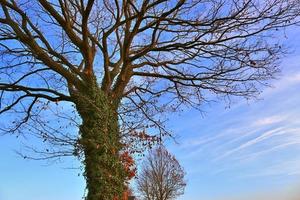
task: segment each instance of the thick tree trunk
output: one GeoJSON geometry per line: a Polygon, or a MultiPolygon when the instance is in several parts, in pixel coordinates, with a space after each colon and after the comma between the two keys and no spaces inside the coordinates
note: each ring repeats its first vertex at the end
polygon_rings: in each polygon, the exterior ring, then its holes
{"type": "Polygon", "coordinates": [[[85,89],[85,91],[77,92],[76,97],[76,107],[82,119],[82,124],[80,127],[80,144],[82,145],[84,152],[85,178],[86,178],[88,192],[87,196],[87,200],[113,200],[114,197],[120,196],[123,192],[125,188],[124,185],[126,174],[123,166],[120,160],[119,153],[121,149],[119,126],[118,123],[117,108],[111,103],[107,97],[96,84],[94,84],[85,89]]]}

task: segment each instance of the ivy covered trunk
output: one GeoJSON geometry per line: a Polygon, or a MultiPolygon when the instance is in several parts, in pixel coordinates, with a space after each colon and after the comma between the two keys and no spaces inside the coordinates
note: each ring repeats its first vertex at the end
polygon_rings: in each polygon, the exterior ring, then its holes
{"type": "Polygon", "coordinates": [[[120,159],[119,153],[122,147],[120,141],[120,136],[117,112],[117,108],[107,97],[98,86],[94,83],[82,91],[76,92],[76,107],[82,119],[82,124],[80,127],[80,138],[79,142],[83,149],[84,153],[85,176],[87,184],[88,193],[87,196],[87,200],[112,200],[122,194],[125,188],[124,181],[125,183],[126,173],[120,159]]]}

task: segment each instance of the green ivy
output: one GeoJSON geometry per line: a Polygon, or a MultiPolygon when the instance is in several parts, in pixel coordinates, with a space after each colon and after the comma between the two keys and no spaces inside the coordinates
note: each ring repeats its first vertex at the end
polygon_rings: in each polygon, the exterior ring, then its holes
{"type": "Polygon", "coordinates": [[[80,127],[80,138],[79,142],[84,152],[84,159],[85,171],[84,175],[86,179],[88,192],[86,200],[111,200],[121,195],[125,189],[125,185],[126,173],[120,160],[119,153],[122,147],[120,140],[119,124],[115,106],[109,101],[107,97],[95,83],[87,87],[82,91],[76,93],[76,107],[82,119],[82,124],[80,127]]]}

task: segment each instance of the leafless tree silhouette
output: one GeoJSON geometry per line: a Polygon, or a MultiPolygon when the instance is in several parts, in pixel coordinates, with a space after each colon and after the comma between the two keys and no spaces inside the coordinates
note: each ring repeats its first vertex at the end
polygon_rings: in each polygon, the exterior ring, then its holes
{"type": "Polygon", "coordinates": [[[186,183],[184,179],[185,173],[183,169],[175,157],[168,152],[163,146],[159,146],[159,147],[151,151],[147,157],[137,178],[137,188],[143,199],[148,200],[170,200],[175,199],[184,193],[184,189],[186,185],[186,183]]]}

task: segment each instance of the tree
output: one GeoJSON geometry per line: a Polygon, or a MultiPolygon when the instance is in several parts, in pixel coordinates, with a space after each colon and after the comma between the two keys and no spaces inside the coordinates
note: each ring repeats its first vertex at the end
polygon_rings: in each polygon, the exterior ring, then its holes
{"type": "Polygon", "coordinates": [[[0,75],[1,123],[1,131],[18,136],[28,134],[35,136],[46,144],[39,148],[27,146],[39,155],[37,159],[58,158],[62,156],[75,156],[82,159],[88,192],[87,200],[110,200],[122,193],[126,187],[124,183],[129,179],[130,175],[121,159],[123,153],[127,151],[131,154],[142,151],[144,147],[160,141],[162,137],[169,134],[162,120],[162,113],[169,111],[178,111],[181,106],[191,106],[199,109],[211,94],[226,98],[232,96],[253,97],[260,91],[260,85],[264,85],[280,71],[276,63],[285,50],[272,39],[278,29],[298,23],[299,19],[299,0],[216,0],[212,1],[176,0],[50,0],[0,0],[0,50],[1,60],[0,75]]]}
{"type": "Polygon", "coordinates": [[[184,178],[185,174],[184,170],[174,156],[169,153],[163,146],[160,146],[156,149],[151,151],[147,157],[139,175],[137,179],[137,188],[140,193],[145,200],[171,200],[176,198],[184,193],[184,189],[186,185],[184,178]]]}

